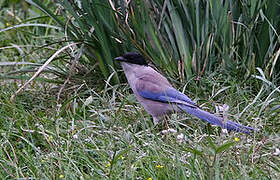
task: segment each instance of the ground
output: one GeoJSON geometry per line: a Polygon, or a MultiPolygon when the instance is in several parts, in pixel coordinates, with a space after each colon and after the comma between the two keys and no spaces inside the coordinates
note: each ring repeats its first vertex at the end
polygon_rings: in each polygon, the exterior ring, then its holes
{"type": "Polygon", "coordinates": [[[98,179],[219,179],[276,179],[280,176],[279,157],[279,104],[279,97],[272,94],[268,87],[256,89],[251,88],[255,81],[244,83],[246,84],[236,83],[234,79],[230,78],[225,81],[225,77],[210,75],[197,81],[193,80],[177,88],[187,94],[205,110],[215,112],[214,104],[219,105],[227,104],[229,108],[228,117],[242,124],[256,127],[258,131],[250,135],[231,132],[221,132],[220,128],[211,126],[192,116],[185,114],[174,114],[168,117],[169,123],[169,129],[165,129],[164,123],[157,126],[152,125],[152,119],[137,102],[127,84],[108,86],[103,90],[98,92],[90,88],[83,92],[75,91],[63,94],[57,105],[57,90],[47,83],[34,83],[17,96],[13,104],[10,100],[11,95],[17,90],[19,82],[15,83],[10,81],[2,84],[0,97],[1,101],[0,120],[1,143],[0,160],[1,167],[0,174],[3,179],[20,178],[67,179],[90,179],[94,177],[98,179]]]}

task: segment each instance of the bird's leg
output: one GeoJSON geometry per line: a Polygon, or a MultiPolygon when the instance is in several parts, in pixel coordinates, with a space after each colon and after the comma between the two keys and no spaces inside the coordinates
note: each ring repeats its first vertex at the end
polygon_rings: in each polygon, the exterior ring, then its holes
{"type": "Polygon", "coordinates": [[[223,125],[221,133],[222,136],[223,132],[228,132],[226,131],[228,130],[224,129],[226,124],[226,122],[228,119],[228,114],[229,106],[226,104],[225,104],[221,107],[220,105],[220,109],[222,112],[222,121],[223,125]]]}
{"type": "Polygon", "coordinates": [[[158,118],[153,116],[153,122],[155,126],[159,123],[159,119],[158,118]]]}
{"type": "Polygon", "coordinates": [[[165,127],[167,129],[169,129],[168,122],[168,118],[167,120],[166,116],[163,116],[165,127]]]}
{"type": "MultiPolygon", "coordinates": [[[[163,115],[164,125],[167,130],[169,128],[168,123],[168,121],[165,115],[164,117],[163,115]]],[[[155,127],[159,122],[159,119],[157,117],[153,117],[153,122],[155,127]]]]}

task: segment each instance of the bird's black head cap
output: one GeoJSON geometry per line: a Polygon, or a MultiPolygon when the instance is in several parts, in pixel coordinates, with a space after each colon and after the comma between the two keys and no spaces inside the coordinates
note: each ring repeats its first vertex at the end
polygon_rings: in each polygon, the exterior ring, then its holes
{"type": "Polygon", "coordinates": [[[119,57],[115,58],[115,60],[120,61],[121,61],[134,64],[143,65],[147,66],[148,64],[145,59],[144,56],[143,56],[140,54],[136,52],[129,52],[127,53],[126,53],[123,55],[119,57]]]}

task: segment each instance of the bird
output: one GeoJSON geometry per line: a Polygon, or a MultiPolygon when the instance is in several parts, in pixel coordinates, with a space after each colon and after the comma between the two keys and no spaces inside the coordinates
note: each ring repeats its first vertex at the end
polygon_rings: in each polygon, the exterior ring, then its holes
{"type": "Polygon", "coordinates": [[[146,60],[144,56],[137,52],[128,52],[120,56],[115,58],[115,60],[120,62],[128,82],[131,88],[137,99],[144,108],[152,117],[155,125],[159,123],[160,119],[166,115],[171,114],[177,112],[185,112],[195,116],[213,125],[219,126],[223,129],[249,134],[256,129],[251,127],[242,125],[238,123],[228,120],[224,121],[223,118],[209,112],[203,110],[194,102],[186,95],[182,93],[173,87],[165,77],[149,65],[146,60]]]}

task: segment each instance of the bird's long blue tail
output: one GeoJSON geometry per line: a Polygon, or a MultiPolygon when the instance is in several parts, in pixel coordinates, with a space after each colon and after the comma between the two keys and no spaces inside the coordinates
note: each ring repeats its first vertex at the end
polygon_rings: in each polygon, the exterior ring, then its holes
{"type": "Polygon", "coordinates": [[[206,111],[204,111],[198,108],[195,108],[184,105],[178,105],[179,108],[186,112],[195,116],[208,122],[213,125],[217,125],[230,131],[233,130],[233,131],[245,133],[250,134],[250,132],[255,130],[254,128],[242,125],[232,121],[226,120],[224,123],[222,118],[210,113],[206,111]]]}

